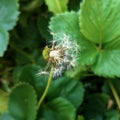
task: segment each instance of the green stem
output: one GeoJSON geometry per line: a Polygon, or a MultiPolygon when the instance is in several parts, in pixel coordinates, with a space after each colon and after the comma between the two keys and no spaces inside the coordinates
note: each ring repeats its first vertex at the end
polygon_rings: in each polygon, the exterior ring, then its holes
{"type": "Polygon", "coordinates": [[[33,11],[37,8],[38,8],[43,4],[44,0],[35,0],[31,1],[28,5],[23,8],[25,11],[33,11]]]}
{"type": "Polygon", "coordinates": [[[120,100],[116,90],[115,89],[115,88],[112,83],[110,79],[108,82],[112,92],[116,102],[118,106],[119,111],[120,109],[120,100]]]}
{"type": "Polygon", "coordinates": [[[48,79],[47,85],[43,94],[38,103],[37,108],[38,110],[40,106],[47,94],[48,90],[49,89],[52,78],[53,71],[54,67],[52,65],[48,79]]]}
{"type": "Polygon", "coordinates": [[[5,70],[0,70],[0,75],[5,75],[11,71],[11,69],[12,71],[14,67],[7,67],[9,68],[5,68],[5,70]]]}
{"type": "Polygon", "coordinates": [[[0,90],[0,94],[3,95],[7,96],[9,94],[1,89],[0,90]]]}

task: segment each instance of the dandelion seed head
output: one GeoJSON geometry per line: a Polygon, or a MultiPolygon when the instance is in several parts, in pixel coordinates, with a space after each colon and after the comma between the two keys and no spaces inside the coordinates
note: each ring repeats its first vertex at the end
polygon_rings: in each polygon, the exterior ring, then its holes
{"type": "MultiPolygon", "coordinates": [[[[53,37],[52,45],[49,49],[48,56],[49,67],[51,67],[52,64],[54,66],[53,73],[53,78],[60,77],[63,73],[64,71],[75,67],[77,63],[78,54],[79,50],[79,46],[75,40],[71,40],[69,36],[65,34],[64,33],[61,37],[57,38],[58,36],[56,34],[52,33],[53,37]]],[[[46,73],[44,74],[48,73],[48,70],[50,69],[46,69],[45,71],[40,73],[41,74],[46,73]],[[45,72],[46,70],[47,72],[45,72]]]]}

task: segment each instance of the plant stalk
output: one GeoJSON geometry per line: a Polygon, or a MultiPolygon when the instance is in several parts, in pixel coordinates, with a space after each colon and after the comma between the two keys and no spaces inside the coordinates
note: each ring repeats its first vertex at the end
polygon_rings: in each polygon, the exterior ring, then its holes
{"type": "Polygon", "coordinates": [[[35,9],[40,7],[44,2],[44,0],[35,0],[31,1],[28,5],[23,8],[25,11],[34,11],[35,9]]]}
{"type": "Polygon", "coordinates": [[[46,96],[49,89],[52,78],[52,77],[54,66],[52,66],[50,72],[48,79],[48,81],[45,89],[43,94],[38,103],[37,108],[38,110],[40,106],[46,96]]]}
{"type": "Polygon", "coordinates": [[[110,79],[108,82],[111,90],[115,99],[116,102],[118,106],[119,111],[120,109],[120,99],[116,90],[115,89],[115,88],[112,83],[110,79]]]}

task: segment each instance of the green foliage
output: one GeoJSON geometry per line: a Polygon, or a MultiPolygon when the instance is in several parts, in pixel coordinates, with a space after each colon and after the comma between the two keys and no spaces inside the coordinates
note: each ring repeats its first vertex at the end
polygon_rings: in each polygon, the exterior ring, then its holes
{"type": "Polygon", "coordinates": [[[51,101],[46,105],[46,109],[44,111],[42,115],[42,118],[40,119],[53,120],[57,120],[55,119],[59,120],[63,119],[64,120],[68,119],[69,120],[74,120],[75,118],[75,108],[74,107],[70,102],[63,98],[59,97],[57,98],[56,98],[51,101]]]}
{"type": "Polygon", "coordinates": [[[0,120],[14,120],[16,119],[12,119],[14,118],[8,114],[10,113],[4,113],[0,118],[0,120]]]}
{"type": "Polygon", "coordinates": [[[106,114],[106,118],[108,118],[105,120],[119,120],[120,119],[120,115],[118,111],[114,110],[110,111],[109,110],[106,114]]]}
{"type": "Polygon", "coordinates": [[[53,12],[55,14],[61,13],[67,10],[67,6],[68,0],[60,1],[62,0],[45,0],[46,3],[49,9],[49,11],[53,12]]]}
{"type": "Polygon", "coordinates": [[[118,12],[120,8],[119,7],[120,1],[111,0],[111,3],[110,0],[105,0],[107,1],[101,0],[84,0],[82,4],[81,3],[80,18],[80,23],[81,31],[85,36],[87,38],[91,41],[95,43],[104,43],[109,42],[115,40],[118,36],[119,38],[119,21],[120,17],[119,12],[118,12]],[[111,29],[108,29],[109,28],[111,29]]]}
{"type": "Polygon", "coordinates": [[[119,28],[118,24],[119,22],[120,16],[118,11],[120,2],[119,0],[114,2],[114,0],[111,2],[108,0],[105,1],[105,2],[102,0],[98,1],[96,0],[92,1],[88,0],[84,0],[82,4],[81,5],[80,16],[79,18],[81,31],[83,34],[93,45],[92,47],[94,47],[98,53],[96,55],[94,64],[92,68],[95,73],[99,75],[112,77],[115,76],[120,76],[119,69],[120,69],[118,65],[119,63],[120,65],[120,59],[118,59],[118,58],[120,51],[118,48],[119,44],[119,28]],[[116,69],[111,69],[111,68],[115,68],[116,69]],[[114,4],[111,3],[113,2],[114,4]],[[117,7],[112,7],[115,6],[117,7]]]}
{"type": "MultiPolygon", "coordinates": [[[[75,80],[67,78],[61,78],[54,81],[53,80],[49,89],[48,94],[46,97],[47,103],[47,109],[45,104],[45,106],[42,111],[43,111],[43,117],[46,117],[44,118],[49,119],[51,118],[47,118],[46,114],[50,114],[49,116],[53,117],[51,119],[54,119],[55,114],[54,111],[56,111],[60,109],[62,113],[56,116],[59,116],[56,119],[60,119],[66,118],[66,119],[68,118],[72,120],[74,118],[75,114],[71,113],[74,111],[75,113],[75,107],[78,108],[80,104],[81,104],[83,100],[83,96],[84,90],[82,84],[75,80]],[[63,104],[60,108],[60,106],[58,107],[57,105],[51,105],[54,104],[54,103],[53,101],[61,101],[62,103],[59,105],[63,104]],[[68,108],[64,109],[67,111],[65,112],[61,110],[63,108],[61,107],[65,106],[67,107],[67,105],[64,105],[64,104],[68,104],[68,107],[68,108]],[[53,108],[55,106],[58,108],[53,108]],[[67,114],[66,112],[68,111],[69,109],[69,111],[67,114]],[[55,93],[53,92],[56,91],[55,93]],[[50,108],[48,107],[51,106],[50,108]],[[62,102],[63,100],[64,102],[62,102]]],[[[38,77],[37,75],[39,68],[37,66],[33,65],[28,65],[23,68],[23,69],[19,79],[22,81],[26,82],[32,85],[33,85],[37,92],[39,97],[41,97],[45,88],[46,84],[47,81],[45,76],[38,77]]],[[[56,104],[56,102],[55,103],[56,104]]]]}
{"type": "Polygon", "coordinates": [[[43,38],[48,39],[50,38],[50,36],[48,28],[49,18],[50,20],[49,16],[45,17],[47,16],[40,16],[38,19],[38,25],[37,23],[39,31],[41,35],[43,38]]]}
{"type": "Polygon", "coordinates": [[[3,56],[4,52],[7,48],[8,42],[9,36],[8,38],[8,33],[4,28],[0,27],[0,56],[3,56]]]}
{"type": "Polygon", "coordinates": [[[36,117],[36,104],[37,100],[36,95],[34,90],[31,86],[27,84],[22,83],[18,85],[17,85],[12,91],[9,98],[9,103],[8,108],[9,112],[14,119],[19,120],[24,120],[22,119],[30,120],[34,120],[36,117]]]}
{"type": "MultiPolygon", "coordinates": [[[[81,104],[83,100],[84,90],[82,83],[79,82],[70,78],[64,77],[60,78],[55,81],[52,81],[51,85],[48,92],[48,95],[46,96],[48,100],[51,100],[58,97],[62,97],[66,99],[72,103],[76,108],[81,104]],[[56,91],[55,93],[53,92],[56,91]]],[[[28,65],[24,67],[21,74],[19,79],[20,81],[29,83],[29,84],[33,85],[37,92],[39,96],[42,96],[43,92],[45,88],[47,80],[46,82],[46,79],[48,79],[44,76],[40,76],[42,77],[37,76],[37,75],[39,68],[37,66],[33,65],[28,65]]]]}
{"type": "Polygon", "coordinates": [[[58,33],[62,33],[70,35],[70,38],[71,36],[73,40],[77,40],[77,42],[80,38],[81,39],[79,27],[78,22],[78,14],[74,12],[64,12],[66,13],[56,15],[56,16],[51,18],[50,24],[49,27],[52,32],[56,34],[58,33]]]}
{"type": "Polygon", "coordinates": [[[18,10],[18,0],[12,0],[12,2],[9,0],[1,0],[0,5],[0,10],[1,8],[0,13],[1,18],[0,21],[0,25],[6,30],[11,30],[14,26],[15,25],[18,18],[17,18],[19,13],[18,10]]]}
{"type": "MultiPolygon", "coordinates": [[[[120,30],[119,32],[120,24],[119,22],[120,18],[120,0],[47,0],[1,0],[0,5],[0,82],[0,120],[119,120],[120,118],[120,57],[120,30]],[[56,38],[58,44],[64,35],[67,35],[73,43],[77,42],[76,47],[79,47],[78,55],[71,54],[66,57],[70,57],[70,61],[73,66],[62,72],[58,71],[59,77],[55,77],[53,78],[49,76],[51,66],[56,67],[56,63],[59,62],[59,59],[53,62],[54,59],[51,60],[50,51],[55,50],[54,52],[60,50],[61,59],[66,60],[65,55],[63,51],[71,49],[70,45],[66,46],[61,49],[60,46],[53,42],[56,38]],[[77,65],[71,59],[71,58],[77,60],[77,65]],[[51,81],[48,87],[48,79],[51,81]],[[40,107],[38,102],[42,100],[40,107]]],[[[63,64],[62,67],[66,68],[68,63],[63,64]]],[[[60,62],[57,67],[61,66],[60,62]]]]}
{"type": "Polygon", "coordinates": [[[8,94],[3,91],[0,89],[0,113],[5,112],[7,110],[8,104],[8,94]]]}
{"type": "Polygon", "coordinates": [[[11,30],[15,25],[18,18],[17,18],[19,13],[18,10],[18,1],[16,0],[12,0],[12,2],[8,0],[1,0],[0,5],[0,17],[1,15],[0,20],[0,57],[3,56],[3,55],[7,48],[8,42],[9,39],[7,30],[11,30]]]}
{"type": "Polygon", "coordinates": [[[54,98],[60,96],[65,98],[71,102],[76,108],[78,108],[80,104],[81,104],[83,100],[84,90],[82,83],[79,82],[73,79],[67,78],[68,77],[59,79],[51,84],[50,91],[48,93],[48,99],[54,98]],[[53,94],[52,94],[55,90],[57,92],[53,94]]]}

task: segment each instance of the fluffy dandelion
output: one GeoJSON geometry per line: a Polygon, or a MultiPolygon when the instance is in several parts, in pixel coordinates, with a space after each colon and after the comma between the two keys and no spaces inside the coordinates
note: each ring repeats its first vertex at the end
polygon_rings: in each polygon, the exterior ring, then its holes
{"type": "Polygon", "coordinates": [[[60,35],[57,35],[53,34],[53,41],[50,43],[52,43],[51,47],[46,46],[44,50],[43,51],[43,58],[48,61],[48,65],[47,63],[45,70],[38,73],[39,75],[44,74],[49,74],[50,71],[49,70],[52,65],[53,67],[53,72],[52,76],[53,78],[60,77],[63,73],[64,71],[75,67],[77,63],[78,58],[79,46],[75,40],[70,39],[70,37],[68,35],[64,34],[60,37],[58,38],[56,38],[60,35]]]}

